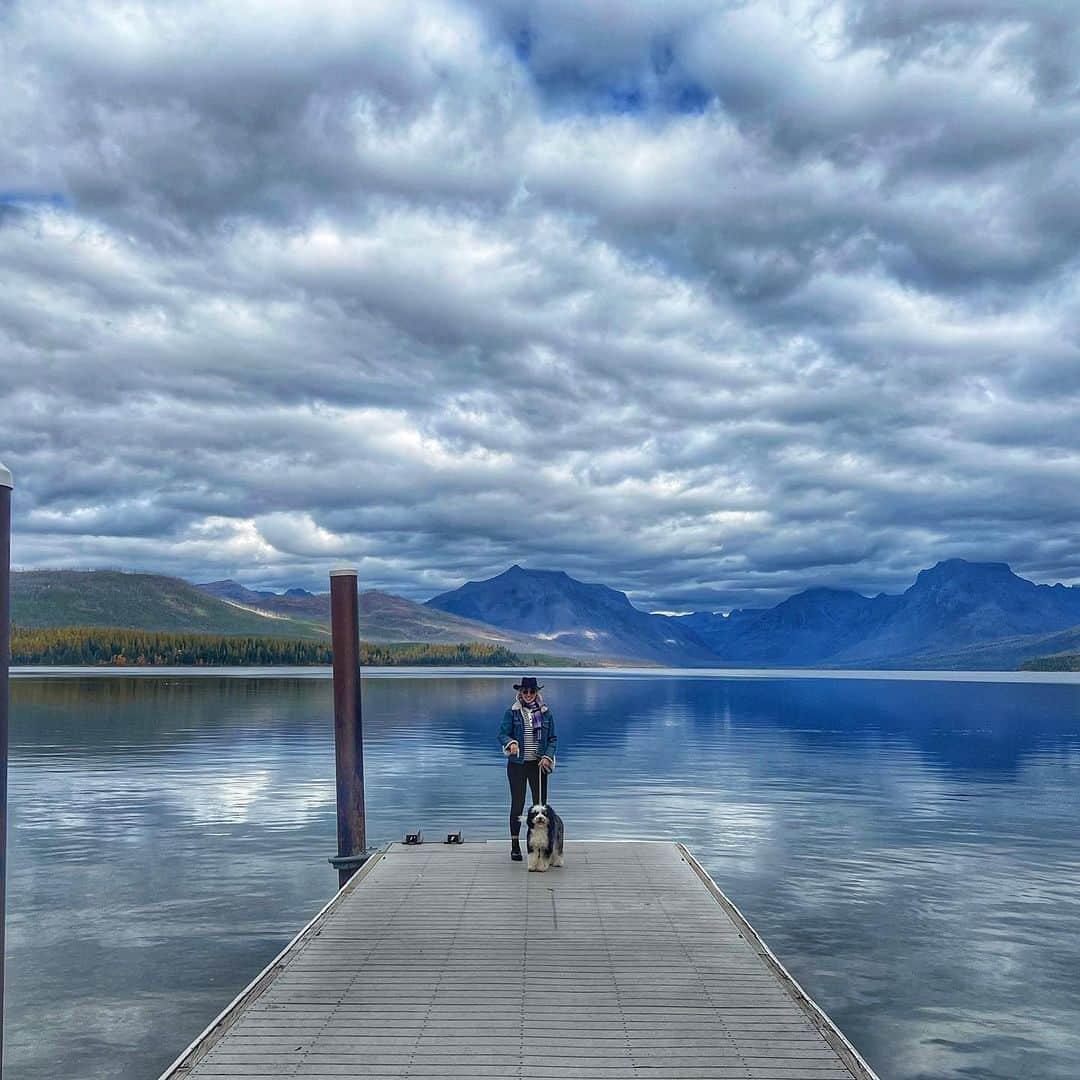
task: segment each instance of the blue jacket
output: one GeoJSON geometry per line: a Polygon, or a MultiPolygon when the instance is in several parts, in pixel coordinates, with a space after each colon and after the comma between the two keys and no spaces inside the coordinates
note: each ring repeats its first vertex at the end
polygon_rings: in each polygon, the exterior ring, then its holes
{"type": "MultiPolygon", "coordinates": [[[[519,753],[508,760],[524,763],[524,741],[523,737],[524,723],[519,705],[516,701],[504,714],[499,733],[500,744],[504,751],[511,741],[517,741],[519,753]]],[[[549,757],[554,764],[556,757],[557,738],[554,712],[545,704],[541,706],[542,716],[537,748],[538,759],[545,756],[549,757]]]]}

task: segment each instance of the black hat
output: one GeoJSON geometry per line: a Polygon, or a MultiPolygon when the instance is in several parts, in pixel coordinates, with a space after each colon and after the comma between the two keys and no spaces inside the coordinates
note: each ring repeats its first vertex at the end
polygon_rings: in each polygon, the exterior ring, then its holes
{"type": "Polygon", "coordinates": [[[538,690],[543,688],[542,684],[538,685],[536,678],[532,676],[523,676],[520,684],[514,684],[514,690],[538,690]]]}

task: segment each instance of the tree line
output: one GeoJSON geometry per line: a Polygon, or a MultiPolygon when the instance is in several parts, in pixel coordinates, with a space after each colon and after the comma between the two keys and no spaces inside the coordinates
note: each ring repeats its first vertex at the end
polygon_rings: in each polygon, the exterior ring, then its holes
{"type": "MultiPolygon", "coordinates": [[[[319,666],[332,664],[331,643],[298,639],[75,627],[59,628],[23,628],[11,627],[11,664],[18,665],[137,666],[269,666],[276,665],[319,666]]],[[[450,644],[430,643],[361,643],[360,664],[371,666],[520,666],[541,660],[537,657],[524,657],[500,645],[473,643],[450,644]]]]}
{"type": "Polygon", "coordinates": [[[1034,658],[1020,664],[1017,670],[1026,671],[1080,671],[1080,654],[1057,654],[1052,656],[1034,658]]]}

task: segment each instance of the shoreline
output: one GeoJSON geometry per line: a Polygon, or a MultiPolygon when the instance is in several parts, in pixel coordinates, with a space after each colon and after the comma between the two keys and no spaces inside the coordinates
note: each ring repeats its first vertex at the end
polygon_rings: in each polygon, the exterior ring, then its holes
{"type": "MultiPolygon", "coordinates": [[[[773,668],[758,669],[684,668],[543,667],[535,669],[545,677],[630,679],[639,678],[776,679],[838,679],[847,680],[969,682],[1080,685],[1080,672],[1054,671],[989,671],[773,668]]],[[[331,680],[333,671],[329,666],[295,667],[282,665],[273,667],[236,667],[186,666],[179,667],[119,666],[11,666],[11,679],[46,678],[126,677],[139,678],[234,678],[331,680]]],[[[511,678],[519,674],[517,668],[408,666],[363,667],[360,674],[364,678],[436,678],[440,677],[511,678]]]]}

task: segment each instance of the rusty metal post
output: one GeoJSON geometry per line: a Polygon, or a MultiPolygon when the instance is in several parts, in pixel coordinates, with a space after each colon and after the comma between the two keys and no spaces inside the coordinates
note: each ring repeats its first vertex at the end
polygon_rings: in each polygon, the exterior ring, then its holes
{"type": "Polygon", "coordinates": [[[366,858],[366,837],[362,719],[361,709],[357,570],[339,569],[330,572],[337,805],[338,856],[330,861],[339,871],[339,887],[344,885],[366,858]]]}
{"type": "Polygon", "coordinates": [[[4,963],[6,940],[6,871],[7,815],[8,732],[8,686],[10,651],[10,537],[12,477],[8,469],[0,463],[0,1078],[3,1070],[4,963]]]}

